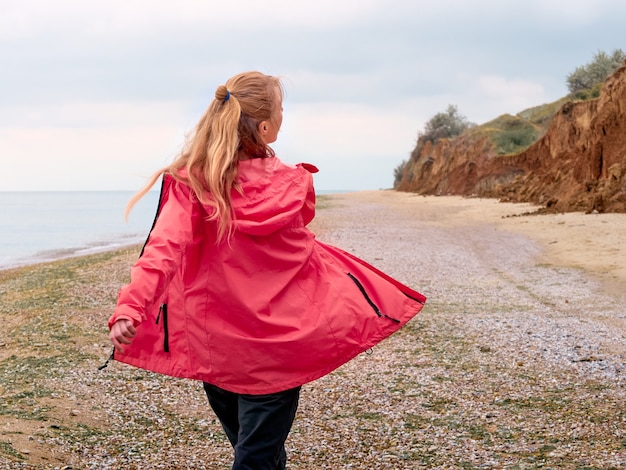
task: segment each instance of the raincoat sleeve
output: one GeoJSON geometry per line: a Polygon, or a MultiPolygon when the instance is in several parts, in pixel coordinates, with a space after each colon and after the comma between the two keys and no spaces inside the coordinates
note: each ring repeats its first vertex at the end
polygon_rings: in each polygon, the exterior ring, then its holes
{"type": "Polygon", "coordinates": [[[147,312],[151,312],[155,303],[161,298],[174,274],[179,268],[185,247],[192,240],[194,207],[197,207],[189,187],[181,183],[173,182],[164,189],[168,194],[162,194],[161,198],[165,201],[160,209],[141,256],[131,270],[131,281],[120,290],[116,309],[108,323],[110,329],[117,320],[124,319],[130,319],[136,327],[147,319],[147,312]]]}

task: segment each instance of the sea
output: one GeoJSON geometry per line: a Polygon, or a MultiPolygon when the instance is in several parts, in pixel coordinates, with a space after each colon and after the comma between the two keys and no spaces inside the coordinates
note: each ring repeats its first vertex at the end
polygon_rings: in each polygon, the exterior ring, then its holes
{"type": "MultiPolygon", "coordinates": [[[[66,191],[0,192],[0,269],[4,269],[60,259],[91,254],[144,243],[148,235],[154,219],[159,196],[158,191],[150,191],[135,206],[126,222],[124,215],[125,206],[135,192],[129,191],[66,191]]],[[[318,194],[331,194],[344,191],[318,191],[318,194]]]]}

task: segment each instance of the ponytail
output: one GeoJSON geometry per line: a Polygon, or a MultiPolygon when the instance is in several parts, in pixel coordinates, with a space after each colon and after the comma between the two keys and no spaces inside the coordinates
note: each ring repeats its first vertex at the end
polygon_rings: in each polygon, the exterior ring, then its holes
{"type": "Polygon", "coordinates": [[[258,123],[270,119],[277,103],[276,91],[282,96],[283,90],[279,79],[256,72],[246,72],[233,77],[224,84],[217,87],[214,99],[196,126],[194,134],[185,147],[172,164],[154,173],[146,186],[137,193],[129,202],[126,209],[126,217],[138,199],[142,198],[163,174],[169,174],[176,179],[189,185],[199,201],[213,209],[208,219],[217,222],[218,241],[231,236],[233,228],[233,217],[231,201],[231,191],[236,188],[237,167],[241,158],[263,158],[274,156],[273,150],[264,143],[258,131],[258,123]],[[181,169],[186,169],[186,176],[181,176],[181,169]]]}

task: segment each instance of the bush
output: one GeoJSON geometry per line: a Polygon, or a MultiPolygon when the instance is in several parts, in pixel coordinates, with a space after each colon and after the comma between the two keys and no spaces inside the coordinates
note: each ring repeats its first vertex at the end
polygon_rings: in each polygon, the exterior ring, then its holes
{"type": "Polygon", "coordinates": [[[407,162],[408,161],[404,160],[394,169],[394,183],[393,188],[397,188],[402,180],[405,168],[406,168],[407,162]]]}
{"type": "Polygon", "coordinates": [[[574,71],[567,76],[567,85],[570,93],[575,94],[584,90],[592,89],[597,84],[602,82],[616,70],[623,65],[626,56],[621,49],[617,49],[610,55],[602,51],[596,52],[592,61],[584,66],[577,67],[574,71]]]}
{"type": "Polygon", "coordinates": [[[513,118],[503,123],[501,130],[493,135],[492,139],[500,155],[507,154],[514,154],[526,149],[536,141],[538,137],[537,129],[530,123],[518,118],[513,118]]]}
{"type": "Polygon", "coordinates": [[[571,95],[575,100],[585,101],[586,100],[598,98],[600,96],[600,92],[602,87],[602,83],[598,83],[591,88],[581,90],[571,95]]]}

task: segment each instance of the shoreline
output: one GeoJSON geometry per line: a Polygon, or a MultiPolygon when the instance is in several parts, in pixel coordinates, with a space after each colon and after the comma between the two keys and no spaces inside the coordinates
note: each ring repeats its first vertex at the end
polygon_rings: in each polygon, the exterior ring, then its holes
{"type": "Polygon", "coordinates": [[[33,257],[23,261],[16,261],[13,263],[5,265],[0,265],[0,273],[8,271],[67,260],[77,258],[87,257],[99,254],[113,252],[120,250],[125,250],[133,247],[142,245],[145,241],[137,241],[129,243],[124,242],[119,243],[111,242],[99,247],[97,242],[91,247],[71,248],[50,250],[51,255],[47,257],[43,255],[33,257]]]}
{"type": "MultiPolygon", "coordinates": [[[[552,214],[533,214],[538,207],[528,203],[510,203],[488,198],[471,198],[460,196],[425,196],[414,193],[382,190],[371,190],[336,192],[329,194],[318,194],[318,212],[324,210],[324,200],[339,201],[344,198],[366,201],[384,200],[400,206],[412,216],[424,223],[449,227],[471,225],[491,225],[497,230],[504,230],[528,237],[542,249],[537,261],[545,264],[582,270],[598,280],[611,294],[624,296],[623,287],[626,283],[626,249],[620,240],[626,239],[626,214],[614,213],[590,214],[575,212],[552,214]]],[[[128,243],[121,240],[107,242],[105,246],[98,246],[102,242],[94,242],[89,246],[56,249],[53,253],[34,254],[31,258],[0,266],[1,272],[97,254],[127,249],[141,245],[145,240],[128,243]]],[[[311,224],[318,227],[318,218],[311,224]]]]}

